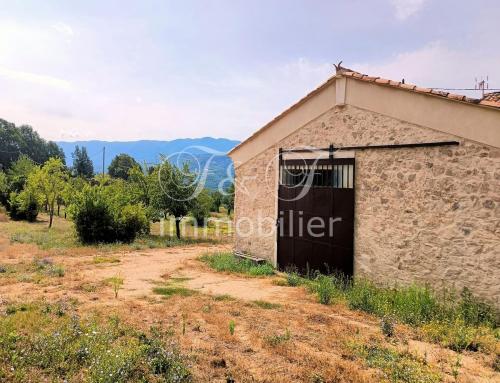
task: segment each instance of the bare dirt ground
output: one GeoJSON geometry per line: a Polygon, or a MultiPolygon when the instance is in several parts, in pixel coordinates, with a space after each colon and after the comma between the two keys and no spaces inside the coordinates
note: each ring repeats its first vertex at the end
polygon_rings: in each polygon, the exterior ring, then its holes
{"type": "Polygon", "coordinates": [[[491,368],[492,356],[469,352],[461,355],[433,344],[421,342],[413,331],[403,326],[396,328],[397,337],[386,340],[381,333],[378,319],[371,316],[349,310],[342,305],[322,306],[302,288],[278,286],[272,282],[279,277],[254,278],[214,272],[197,259],[202,253],[230,249],[229,245],[200,245],[100,254],[77,251],[73,254],[41,250],[34,245],[12,244],[4,233],[0,233],[0,264],[15,267],[22,271],[0,277],[0,306],[13,301],[51,300],[72,300],[78,302],[78,309],[82,314],[94,310],[123,316],[128,323],[145,328],[155,324],[171,329],[179,340],[182,350],[187,356],[196,381],[207,382],[226,382],[229,376],[237,382],[376,382],[382,379],[381,371],[369,368],[354,356],[348,345],[353,342],[383,344],[414,353],[424,359],[449,382],[500,382],[500,375],[491,368]],[[65,274],[61,277],[45,277],[36,281],[20,276],[24,267],[33,263],[34,258],[48,258],[55,264],[64,266],[65,274]],[[163,286],[181,286],[194,291],[191,295],[166,297],[154,293],[153,288],[163,286]],[[116,299],[113,289],[105,281],[113,277],[124,278],[116,299]],[[253,301],[263,301],[279,304],[265,309],[253,301]],[[458,378],[453,376],[453,366],[459,359],[460,363],[458,378]],[[231,320],[236,325],[233,336],[229,330],[231,320]]]}

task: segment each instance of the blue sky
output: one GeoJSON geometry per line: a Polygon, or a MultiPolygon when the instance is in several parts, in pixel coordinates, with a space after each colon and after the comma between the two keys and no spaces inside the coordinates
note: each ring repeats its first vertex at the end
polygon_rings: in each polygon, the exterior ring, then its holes
{"type": "Polygon", "coordinates": [[[432,87],[474,87],[474,78],[489,75],[490,87],[500,88],[500,40],[498,36],[500,1],[397,0],[305,1],[200,1],[0,1],[0,117],[19,124],[29,123],[46,138],[58,140],[104,139],[109,140],[162,139],[208,136],[243,139],[334,73],[333,63],[343,60],[346,66],[363,72],[432,87]]]}

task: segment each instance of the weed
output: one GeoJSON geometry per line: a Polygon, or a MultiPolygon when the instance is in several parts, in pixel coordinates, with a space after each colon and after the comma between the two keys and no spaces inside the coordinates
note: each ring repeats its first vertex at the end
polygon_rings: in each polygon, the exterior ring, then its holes
{"type": "Polygon", "coordinates": [[[283,334],[275,334],[267,336],[264,339],[265,342],[272,347],[275,347],[283,343],[288,342],[291,338],[291,334],[288,328],[287,328],[283,334]]]}
{"type": "Polygon", "coordinates": [[[217,295],[213,296],[213,299],[216,301],[233,301],[236,299],[228,294],[219,294],[221,295],[217,295]]]}
{"type": "Polygon", "coordinates": [[[186,331],[186,326],[187,314],[183,313],[182,316],[182,335],[185,335],[186,331]]]}
{"type": "Polygon", "coordinates": [[[492,366],[493,370],[497,372],[500,372],[500,354],[496,354],[496,355],[493,361],[492,366]]]}
{"type": "Polygon", "coordinates": [[[290,286],[294,287],[303,284],[303,278],[295,271],[293,271],[286,274],[286,281],[288,286],[290,286]]]}
{"type": "Polygon", "coordinates": [[[278,286],[289,286],[287,279],[279,278],[278,279],[274,279],[272,280],[272,284],[278,286]]]}
{"type": "Polygon", "coordinates": [[[336,292],[336,290],[332,280],[329,276],[319,275],[316,280],[315,289],[318,297],[319,303],[326,305],[330,304],[336,292]]]}
{"type": "Polygon", "coordinates": [[[394,335],[394,320],[392,317],[388,316],[384,316],[381,321],[381,330],[383,334],[387,337],[393,337],[394,335]]]}
{"type": "Polygon", "coordinates": [[[261,300],[256,300],[252,303],[259,307],[265,309],[277,309],[281,307],[281,305],[279,304],[269,302],[261,300]]]}
{"type": "MultiPolygon", "coordinates": [[[[32,263],[32,270],[27,271],[33,271],[37,273],[41,273],[47,276],[54,277],[62,277],[65,275],[65,271],[63,267],[59,265],[55,265],[50,258],[35,258],[32,263]]],[[[38,278],[33,278],[34,281],[38,278]]]]}
{"type": "Polygon", "coordinates": [[[244,274],[252,276],[263,276],[274,275],[275,273],[274,269],[271,264],[267,263],[260,264],[256,264],[250,260],[236,258],[232,253],[224,252],[220,252],[216,253],[203,255],[200,259],[213,269],[220,272],[228,272],[244,274]]]}
{"type": "Polygon", "coordinates": [[[114,256],[96,256],[93,258],[93,262],[94,264],[111,263],[117,263],[121,262],[119,258],[114,256]]]}
{"type": "Polygon", "coordinates": [[[498,341],[490,328],[483,325],[477,327],[466,324],[462,319],[458,318],[454,320],[440,321],[436,320],[428,323],[421,327],[423,333],[426,339],[440,344],[455,351],[469,350],[470,351],[476,351],[480,350],[490,352],[494,350],[498,341]]]}
{"type": "Polygon", "coordinates": [[[426,338],[457,351],[466,350],[474,351],[480,349],[487,351],[495,350],[495,335],[498,330],[498,314],[493,307],[477,299],[467,288],[457,295],[454,291],[444,290],[442,294],[438,294],[427,286],[412,285],[405,287],[381,287],[370,281],[362,278],[354,280],[338,275],[327,276],[318,274],[313,280],[302,278],[292,270],[287,276],[289,285],[305,284],[311,292],[317,294],[320,303],[328,304],[334,299],[340,299],[346,302],[351,309],[360,310],[383,318],[381,325],[382,331],[387,335],[393,333],[392,322],[401,322],[421,329],[426,338]]]}
{"type": "Polygon", "coordinates": [[[455,362],[451,367],[452,375],[454,378],[455,382],[457,382],[460,374],[460,368],[462,367],[461,363],[460,356],[457,355],[457,358],[455,362]]]}
{"type": "Polygon", "coordinates": [[[401,353],[395,350],[387,348],[374,344],[370,345],[358,344],[355,343],[350,345],[350,347],[358,357],[364,360],[368,367],[380,369],[384,373],[384,377],[391,382],[396,383],[434,383],[441,382],[441,376],[436,372],[421,359],[410,353],[406,352],[401,353]]]}
{"type": "Polygon", "coordinates": [[[183,358],[172,338],[158,329],[153,328],[147,333],[122,325],[119,320],[109,322],[100,317],[89,317],[81,320],[73,311],[59,316],[58,308],[49,305],[29,304],[22,310],[13,310],[10,315],[0,317],[0,360],[2,360],[1,381],[81,381],[110,383],[135,381],[174,382],[180,383],[191,381],[190,374],[183,362],[183,358]]]}
{"type": "Polygon", "coordinates": [[[120,289],[124,282],[124,279],[120,276],[115,276],[108,279],[107,278],[107,283],[113,288],[114,296],[115,294],[115,299],[118,298],[118,294],[120,289]]]}
{"type": "Polygon", "coordinates": [[[176,295],[182,296],[184,297],[191,296],[197,293],[196,292],[196,291],[184,287],[176,286],[167,286],[163,287],[157,287],[152,290],[156,294],[161,295],[165,297],[170,297],[176,295]]]}
{"type": "Polygon", "coordinates": [[[202,312],[206,313],[210,313],[212,308],[210,304],[206,305],[205,304],[202,308],[202,312]]]}
{"type": "Polygon", "coordinates": [[[81,290],[88,293],[92,293],[97,291],[97,285],[92,283],[84,283],[80,285],[79,288],[81,290]]]}
{"type": "Polygon", "coordinates": [[[230,320],[229,325],[229,331],[231,335],[234,335],[235,329],[236,324],[235,324],[234,320],[230,320]]]}

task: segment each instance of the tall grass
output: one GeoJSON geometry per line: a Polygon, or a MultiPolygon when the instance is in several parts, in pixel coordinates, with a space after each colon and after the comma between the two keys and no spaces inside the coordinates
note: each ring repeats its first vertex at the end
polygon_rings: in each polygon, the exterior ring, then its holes
{"type": "Polygon", "coordinates": [[[353,280],[340,275],[332,275],[328,276],[317,274],[314,278],[310,279],[290,275],[288,279],[292,280],[293,285],[302,284],[308,287],[310,291],[316,294],[319,302],[323,304],[329,304],[334,301],[343,302],[351,309],[362,311],[375,315],[381,318],[392,318],[398,322],[412,326],[420,329],[424,337],[455,350],[493,350],[500,339],[499,322],[499,315],[494,308],[476,297],[466,287],[459,293],[452,290],[444,290],[439,293],[428,286],[414,284],[407,286],[386,287],[380,286],[367,279],[359,278],[353,280]]]}
{"type": "Polygon", "coordinates": [[[217,252],[219,253],[206,254],[199,258],[213,269],[220,272],[228,272],[244,274],[255,276],[262,276],[273,275],[275,272],[273,267],[270,263],[256,264],[250,260],[237,258],[232,253],[226,252],[217,252]]]}

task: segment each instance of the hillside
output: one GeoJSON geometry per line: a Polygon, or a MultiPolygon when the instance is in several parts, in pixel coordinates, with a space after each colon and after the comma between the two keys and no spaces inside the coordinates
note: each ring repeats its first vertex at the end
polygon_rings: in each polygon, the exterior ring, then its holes
{"type": "Polygon", "coordinates": [[[208,164],[207,188],[215,189],[220,181],[227,176],[227,169],[231,167],[232,162],[226,153],[240,142],[238,141],[221,138],[204,137],[200,138],[177,139],[169,141],[142,140],[136,141],[118,142],[100,141],[94,140],[90,141],[56,142],[64,151],[66,158],[66,163],[71,166],[72,162],[71,154],[74,150],[76,145],[86,147],[90,158],[93,162],[95,171],[98,172],[102,171],[103,148],[105,147],[105,167],[106,171],[114,156],[124,152],[135,158],[139,163],[148,165],[157,164],[160,160],[160,155],[170,156],[174,162],[188,162],[192,170],[202,169],[208,164]],[[200,165],[195,164],[197,160],[200,165]],[[182,152],[181,156],[177,155],[182,152]]]}

